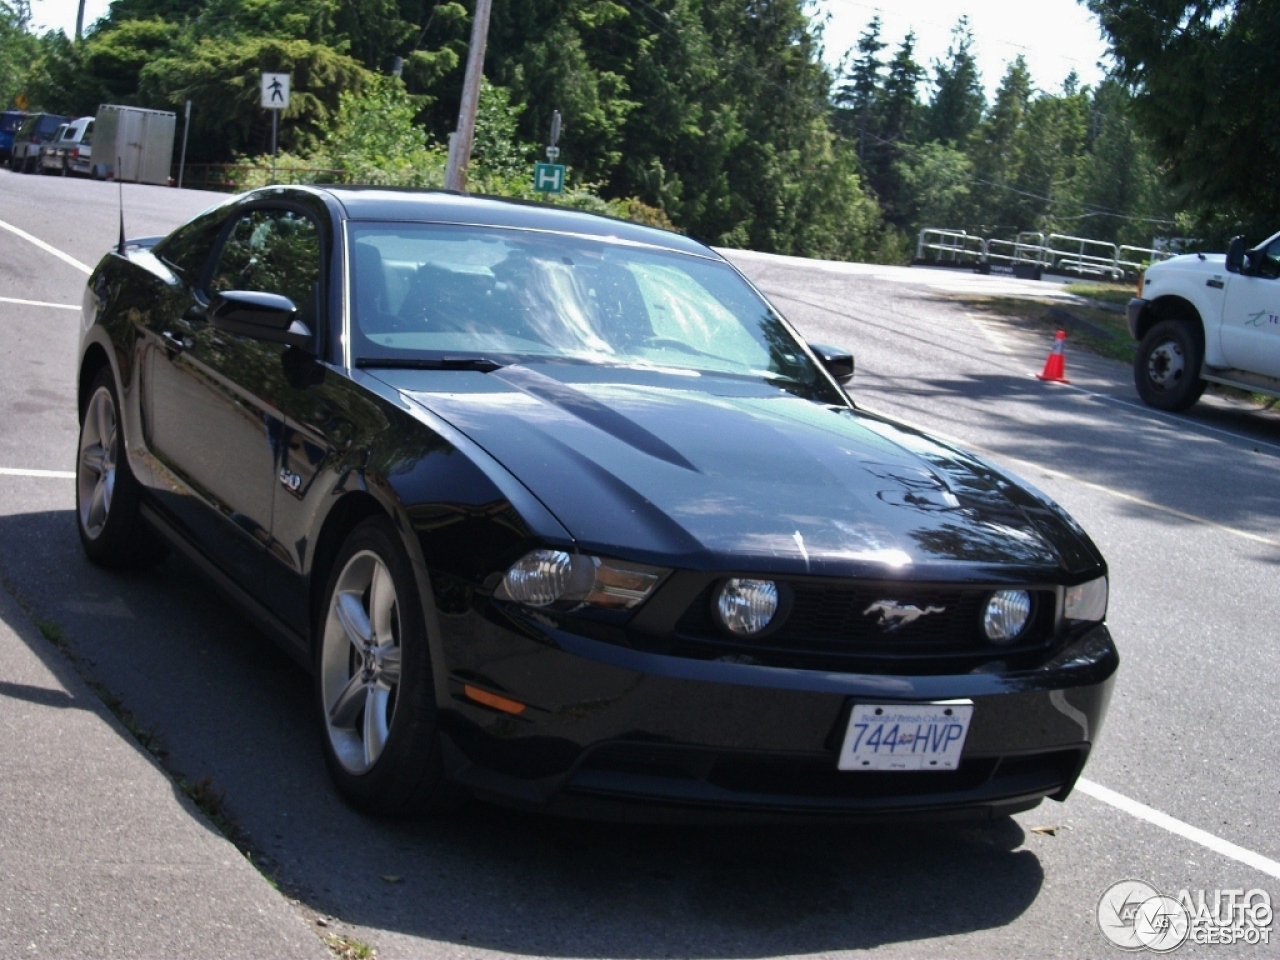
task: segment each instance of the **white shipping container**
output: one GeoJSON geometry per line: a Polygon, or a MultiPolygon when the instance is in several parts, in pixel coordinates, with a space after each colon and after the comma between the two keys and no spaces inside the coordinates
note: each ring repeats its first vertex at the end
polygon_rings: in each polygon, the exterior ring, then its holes
{"type": "Polygon", "coordinates": [[[122,181],[168,185],[172,164],[175,127],[175,113],[118,105],[104,104],[99,107],[96,119],[93,148],[94,176],[102,178],[113,177],[122,181]]]}

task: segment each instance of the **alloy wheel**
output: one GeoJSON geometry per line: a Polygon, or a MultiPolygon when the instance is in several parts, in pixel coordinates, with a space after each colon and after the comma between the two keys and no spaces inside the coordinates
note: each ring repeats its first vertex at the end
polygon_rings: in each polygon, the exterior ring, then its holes
{"type": "Polygon", "coordinates": [[[401,675],[400,615],[394,580],[382,559],[375,552],[366,550],[351,556],[337,579],[330,600],[322,640],[321,687],[326,727],[335,754],[344,769],[351,774],[365,773],[377,762],[386,745],[397,701],[401,675]]]}
{"type": "Polygon", "coordinates": [[[109,390],[104,386],[98,388],[89,401],[81,430],[77,471],[77,477],[80,524],[86,536],[92,540],[97,539],[105,527],[110,513],[117,475],[116,457],[118,440],[117,435],[118,424],[115,403],[109,390]]]}

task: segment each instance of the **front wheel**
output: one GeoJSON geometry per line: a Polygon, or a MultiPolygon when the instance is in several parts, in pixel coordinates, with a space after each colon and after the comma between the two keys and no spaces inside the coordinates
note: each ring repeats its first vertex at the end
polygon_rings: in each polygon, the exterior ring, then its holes
{"type": "Polygon", "coordinates": [[[1189,322],[1181,320],[1165,320],[1154,325],[1142,339],[1135,360],[1135,385],[1142,400],[1150,406],[1167,411],[1183,411],[1193,406],[1204,392],[1207,383],[1200,377],[1202,351],[1197,332],[1189,322]]]}
{"type": "Polygon", "coordinates": [[[92,562],[101,566],[119,568],[140,568],[152,565],[166,555],[167,550],[142,518],[140,511],[140,485],[132,474],[125,456],[117,395],[110,367],[103,367],[94,378],[81,419],[76,470],[76,514],[79,536],[85,553],[92,562]]]}
{"type": "Polygon", "coordinates": [[[315,695],[326,762],[339,793],[357,810],[373,815],[394,816],[429,813],[452,806],[457,797],[443,778],[432,670],[423,613],[410,562],[393,525],[383,516],[361,522],[351,533],[335,561],[319,613],[315,657],[315,695]]]}

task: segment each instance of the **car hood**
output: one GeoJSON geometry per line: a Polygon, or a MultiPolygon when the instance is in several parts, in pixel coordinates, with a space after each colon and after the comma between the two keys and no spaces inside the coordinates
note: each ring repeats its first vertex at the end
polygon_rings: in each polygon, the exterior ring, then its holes
{"type": "Polygon", "coordinates": [[[966,576],[1019,579],[1096,571],[1102,561],[1080,528],[1046,499],[983,461],[884,419],[799,398],[763,381],[611,367],[544,364],[505,367],[497,372],[377,370],[376,377],[468,436],[514,475],[560,520],[582,550],[675,566],[805,574],[918,578],[966,576]]]}
{"type": "Polygon", "coordinates": [[[1145,270],[1148,276],[1153,274],[1158,275],[1167,272],[1188,272],[1208,274],[1219,274],[1225,271],[1225,254],[1188,254],[1176,256],[1152,265],[1145,270]]]}

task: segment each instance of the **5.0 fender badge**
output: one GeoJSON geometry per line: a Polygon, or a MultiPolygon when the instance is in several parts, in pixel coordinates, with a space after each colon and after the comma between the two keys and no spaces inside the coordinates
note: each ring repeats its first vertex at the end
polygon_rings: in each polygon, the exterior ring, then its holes
{"type": "Polygon", "coordinates": [[[894,600],[880,600],[870,605],[862,614],[867,615],[878,615],[877,623],[885,628],[885,632],[892,632],[927,615],[945,612],[946,607],[930,606],[923,608],[910,604],[901,604],[894,600]]]}

